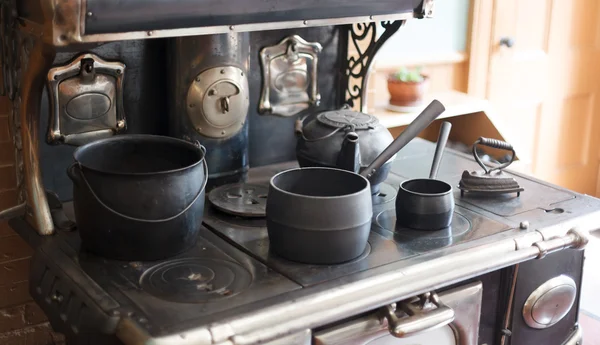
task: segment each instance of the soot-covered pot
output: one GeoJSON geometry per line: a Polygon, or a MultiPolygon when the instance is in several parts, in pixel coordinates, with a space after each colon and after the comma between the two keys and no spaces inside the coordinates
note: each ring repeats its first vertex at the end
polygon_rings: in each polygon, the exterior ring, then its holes
{"type": "MultiPolygon", "coordinates": [[[[376,117],[364,113],[356,112],[345,106],[344,108],[320,113],[297,122],[296,131],[298,138],[296,150],[297,159],[301,167],[334,167],[359,173],[371,163],[394,139],[388,129],[381,125],[376,117]]],[[[380,184],[387,178],[393,158],[382,166],[371,179],[371,190],[374,195],[379,192],[380,184]]]]}

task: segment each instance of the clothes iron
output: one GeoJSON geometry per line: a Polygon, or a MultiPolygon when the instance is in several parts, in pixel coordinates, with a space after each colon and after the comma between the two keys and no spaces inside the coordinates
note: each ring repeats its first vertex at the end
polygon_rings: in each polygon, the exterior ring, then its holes
{"type": "Polygon", "coordinates": [[[500,140],[481,137],[473,144],[473,154],[474,158],[484,171],[464,171],[458,186],[461,191],[461,198],[465,192],[471,193],[494,194],[517,193],[517,198],[524,190],[514,178],[503,171],[507,167],[513,162],[516,154],[514,149],[511,144],[500,140]],[[489,147],[511,151],[513,151],[509,161],[491,169],[484,164],[477,153],[477,144],[489,147]]]}

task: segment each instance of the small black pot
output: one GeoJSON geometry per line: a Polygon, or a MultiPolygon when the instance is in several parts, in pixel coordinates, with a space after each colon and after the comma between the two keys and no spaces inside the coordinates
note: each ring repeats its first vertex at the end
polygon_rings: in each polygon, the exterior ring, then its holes
{"type": "Polygon", "coordinates": [[[194,245],[202,222],[204,203],[204,192],[207,180],[207,171],[204,148],[176,138],[147,135],[124,135],[93,142],[77,149],[74,154],[75,162],[67,171],[74,184],[73,192],[75,216],[83,249],[106,258],[125,260],[156,260],[176,255],[194,245]]]}
{"type": "Polygon", "coordinates": [[[455,204],[451,185],[436,178],[443,154],[450,132],[452,125],[448,122],[443,122],[441,126],[429,178],[415,179],[404,181],[400,186],[396,200],[396,224],[405,227],[421,230],[439,230],[450,226],[452,221],[455,204]]]}
{"type": "Polygon", "coordinates": [[[400,186],[396,200],[396,209],[397,225],[414,229],[423,230],[439,230],[450,226],[451,225],[455,204],[451,186],[446,182],[434,179],[414,179],[412,180],[404,181],[400,186]]]}

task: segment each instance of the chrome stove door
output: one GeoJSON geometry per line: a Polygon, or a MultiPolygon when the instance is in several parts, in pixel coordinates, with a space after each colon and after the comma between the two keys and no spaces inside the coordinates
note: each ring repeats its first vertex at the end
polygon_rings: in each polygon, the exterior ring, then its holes
{"type": "Polygon", "coordinates": [[[482,282],[475,282],[440,293],[438,308],[430,312],[419,313],[403,318],[390,318],[389,311],[390,307],[383,308],[379,311],[322,331],[315,334],[314,345],[441,345],[477,345],[482,299],[482,282]]]}

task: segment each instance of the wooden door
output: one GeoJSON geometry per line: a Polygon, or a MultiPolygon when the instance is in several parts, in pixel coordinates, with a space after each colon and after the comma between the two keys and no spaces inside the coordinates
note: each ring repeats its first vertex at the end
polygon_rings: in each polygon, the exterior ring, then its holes
{"type": "Polygon", "coordinates": [[[600,24],[600,2],[596,0],[495,0],[493,8],[486,95],[502,119],[503,134],[524,156],[533,158],[524,162],[524,170],[544,180],[584,193],[595,194],[598,175],[599,151],[598,115],[597,94],[600,87],[600,24]]]}

